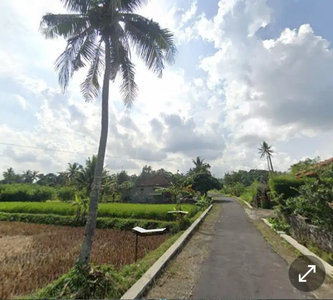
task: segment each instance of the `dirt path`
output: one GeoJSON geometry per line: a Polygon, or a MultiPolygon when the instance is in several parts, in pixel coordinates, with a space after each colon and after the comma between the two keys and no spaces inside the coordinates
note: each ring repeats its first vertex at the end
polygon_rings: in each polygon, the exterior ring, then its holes
{"type": "Polygon", "coordinates": [[[211,241],[214,233],[215,225],[221,212],[221,204],[216,204],[203,222],[197,232],[195,233],[179,255],[173,260],[156,282],[153,288],[148,293],[145,298],[152,299],[159,299],[163,298],[170,299],[189,299],[192,295],[193,290],[199,277],[203,261],[207,259],[211,250],[211,241]]]}

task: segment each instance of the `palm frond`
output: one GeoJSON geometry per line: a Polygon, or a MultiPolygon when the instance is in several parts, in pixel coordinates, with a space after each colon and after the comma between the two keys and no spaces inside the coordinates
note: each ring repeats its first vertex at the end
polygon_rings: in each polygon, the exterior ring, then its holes
{"type": "Polygon", "coordinates": [[[120,3],[122,13],[123,12],[133,12],[137,9],[141,8],[144,5],[148,3],[148,0],[118,0],[122,3],[120,3]]]}
{"type": "Polygon", "coordinates": [[[86,102],[91,101],[96,97],[98,96],[100,89],[99,78],[101,74],[104,63],[103,57],[104,52],[101,46],[102,46],[102,40],[101,40],[98,45],[95,49],[93,55],[92,62],[85,80],[84,81],[81,85],[81,91],[86,102]]]}
{"type": "Polygon", "coordinates": [[[131,61],[129,54],[129,51],[125,48],[123,44],[118,42],[111,44],[111,78],[115,79],[118,72],[120,73],[121,77],[121,81],[120,90],[125,106],[130,107],[137,96],[138,91],[138,87],[135,81],[135,69],[134,65],[131,61]]]}
{"type": "Polygon", "coordinates": [[[68,38],[72,36],[80,34],[86,30],[90,25],[89,19],[87,17],[77,14],[45,14],[42,18],[40,25],[40,30],[46,38],[50,38],[53,39],[61,36],[65,38],[68,38]]]}
{"type": "Polygon", "coordinates": [[[173,63],[177,51],[173,41],[173,34],[165,29],[161,29],[158,23],[135,14],[122,14],[122,20],[125,24],[125,30],[130,40],[140,56],[146,64],[148,68],[161,77],[164,66],[164,62],[173,63]]]}
{"type": "Polygon", "coordinates": [[[89,59],[92,47],[94,46],[93,41],[93,37],[95,37],[95,33],[92,28],[88,30],[67,40],[67,46],[64,52],[60,55],[56,61],[55,66],[56,70],[59,72],[58,79],[59,83],[63,90],[66,90],[70,79],[73,75],[74,72],[85,65],[80,57],[83,56],[89,59]]]}
{"type": "Polygon", "coordinates": [[[94,1],[88,0],[61,0],[61,1],[64,5],[65,8],[71,11],[74,11],[79,12],[83,14],[87,13],[87,12],[91,6],[91,3],[94,1]]]}

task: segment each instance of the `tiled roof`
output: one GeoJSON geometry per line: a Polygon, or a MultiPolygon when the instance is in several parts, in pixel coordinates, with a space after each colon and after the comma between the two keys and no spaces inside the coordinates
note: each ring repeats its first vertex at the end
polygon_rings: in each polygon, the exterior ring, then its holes
{"type": "Polygon", "coordinates": [[[169,180],[164,177],[165,176],[159,175],[155,175],[151,177],[150,177],[140,184],[137,186],[169,186],[170,184],[169,180]]]}
{"type": "MultiPolygon", "coordinates": [[[[328,159],[318,163],[318,164],[313,165],[312,168],[315,168],[321,166],[327,166],[333,163],[333,157],[329,159],[328,159]]],[[[309,176],[316,175],[316,172],[312,171],[302,171],[298,173],[294,176],[298,177],[305,176],[309,176]]]]}

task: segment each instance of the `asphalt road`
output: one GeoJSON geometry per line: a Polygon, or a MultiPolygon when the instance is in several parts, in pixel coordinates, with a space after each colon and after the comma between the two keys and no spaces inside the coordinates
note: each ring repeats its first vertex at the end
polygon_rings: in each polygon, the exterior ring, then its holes
{"type": "Polygon", "coordinates": [[[200,278],[194,290],[192,299],[223,299],[232,298],[243,299],[247,298],[266,299],[311,299],[315,298],[311,294],[301,292],[294,288],[290,282],[288,276],[288,265],[271,247],[265,240],[255,226],[249,219],[240,204],[229,198],[224,198],[220,196],[218,200],[223,201],[221,214],[215,228],[215,234],[212,241],[212,250],[208,259],[204,262],[200,278]]]}

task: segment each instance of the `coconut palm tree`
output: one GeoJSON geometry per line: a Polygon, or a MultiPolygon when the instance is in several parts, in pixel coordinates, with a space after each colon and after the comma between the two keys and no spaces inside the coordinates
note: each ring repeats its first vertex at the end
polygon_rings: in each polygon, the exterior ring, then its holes
{"type": "Polygon", "coordinates": [[[272,145],[269,146],[264,140],[261,145],[260,143],[260,148],[258,148],[260,156],[260,158],[262,158],[266,156],[269,171],[275,172],[274,171],[272,163],[272,159],[271,159],[273,155],[274,151],[271,149],[272,145]]]}
{"type": "Polygon", "coordinates": [[[68,162],[68,167],[66,172],[68,179],[72,184],[75,179],[78,173],[81,168],[80,164],[79,164],[75,162],[73,164],[69,163],[68,162]]]}
{"type": "Polygon", "coordinates": [[[172,63],[177,52],[173,40],[173,34],[166,29],[162,29],[159,24],[135,13],[136,9],[146,2],[145,0],[61,0],[70,14],[47,14],[42,18],[41,31],[48,38],[64,37],[67,41],[67,46],[65,50],[56,61],[56,68],[59,72],[59,83],[65,91],[70,79],[75,72],[89,64],[87,76],[81,86],[82,95],[86,101],[92,100],[98,96],[101,86],[99,80],[103,70],[101,132],[98,153],[97,165],[95,171],[88,216],[85,230],[85,234],[78,262],[82,264],[88,264],[91,252],[93,239],[95,232],[99,195],[107,141],[108,131],[109,81],[114,82],[118,74],[121,80],[120,91],[125,105],[130,107],[137,95],[138,88],[135,82],[135,67],[131,60],[130,48],[134,47],[137,51],[138,56],[143,60],[148,68],[161,77],[165,62],[172,63]]]}

